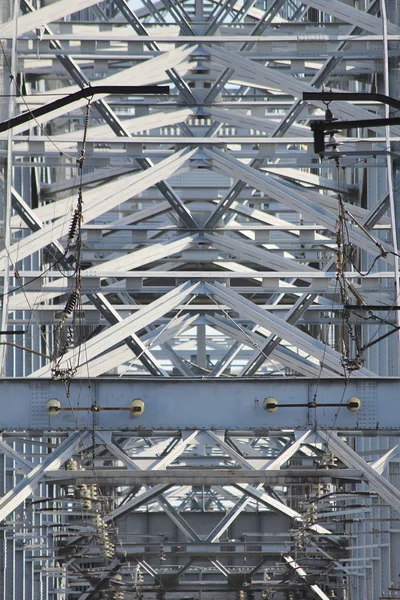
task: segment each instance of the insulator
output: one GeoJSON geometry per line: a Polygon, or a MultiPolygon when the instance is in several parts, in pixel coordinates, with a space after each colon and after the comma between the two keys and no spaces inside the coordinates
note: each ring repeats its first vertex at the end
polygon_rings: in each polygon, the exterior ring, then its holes
{"type": "Polygon", "coordinates": [[[322,494],[323,487],[321,483],[320,485],[319,483],[314,485],[314,492],[317,497],[321,496],[322,494]]]}
{"type": "Polygon", "coordinates": [[[156,600],[165,600],[165,590],[161,587],[159,587],[156,592],[156,600]]]}
{"type": "Polygon", "coordinates": [[[325,143],[325,147],[326,149],[330,149],[333,151],[339,151],[338,148],[341,144],[342,143],[338,141],[336,137],[333,133],[330,134],[328,142],[325,143]]]}
{"type": "Polygon", "coordinates": [[[278,408],[278,402],[275,398],[269,397],[264,399],[263,403],[263,407],[267,412],[272,413],[276,412],[278,408]]]}
{"type": "Polygon", "coordinates": [[[90,493],[90,491],[86,485],[78,485],[80,486],[76,486],[76,495],[78,499],[89,499],[91,498],[90,493]]]}
{"type": "Polygon", "coordinates": [[[52,398],[47,401],[46,406],[46,410],[49,415],[50,416],[54,416],[58,415],[61,409],[61,404],[59,400],[54,398],[52,398]]]}
{"type": "Polygon", "coordinates": [[[75,471],[78,470],[78,466],[77,461],[73,460],[75,459],[71,459],[67,461],[66,466],[67,470],[75,471]]]}
{"type": "Polygon", "coordinates": [[[68,238],[71,242],[73,240],[77,232],[79,221],[81,217],[81,213],[80,209],[76,208],[73,215],[70,226],[68,234],[68,238]]]}
{"type": "Polygon", "coordinates": [[[75,308],[78,297],[77,291],[73,291],[70,295],[66,303],[64,310],[64,314],[67,316],[71,314],[74,309],[75,308]]]}
{"type": "Polygon", "coordinates": [[[236,592],[236,600],[244,600],[244,591],[242,590],[240,590],[236,592]]]}
{"type": "Polygon", "coordinates": [[[94,523],[97,528],[99,529],[103,527],[104,525],[104,523],[102,517],[100,515],[96,515],[94,519],[94,523]]]}
{"type": "Polygon", "coordinates": [[[330,466],[334,466],[337,465],[337,458],[332,454],[328,454],[327,459],[327,461],[330,466]]]}

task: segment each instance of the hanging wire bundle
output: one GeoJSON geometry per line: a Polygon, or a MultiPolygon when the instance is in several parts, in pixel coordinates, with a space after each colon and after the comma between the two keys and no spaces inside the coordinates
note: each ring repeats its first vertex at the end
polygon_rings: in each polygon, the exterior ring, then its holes
{"type": "Polygon", "coordinates": [[[72,316],[72,320],[73,326],[69,329],[74,331],[79,314],[82,284],[81,269],[82,234],[83,212],[83,168],[86,155],[86,143],[89,124],[90,112],[91,104],[89,99],[87,106],[81,153],[79,157],[76,161],[79,169],[80,179],[77,202],[72,217],[68,232],[65,256],[71,251],[75,250],[68,259],[71,264],[74,264],[74,274],[68,278],[73,281],[74,288],[69,295],[65,304],[61,320],[55,330],[54,341],[55,350],[54,355],[54,366],[52,370],[52,374],[53,378],[67,381],[71,379],[77,370],[78,365],[65,368],[61,368],[60,364],[68,349],[69,344],[74,341],[74,336],[70,335],[64,343],[63,340],[63,334],[66,321],[72,316]]]}
{"type": "Polygon", "coordinates": [[[361,341],[357,329],[351,321],[351,313],[346,307],[349,303],[349,284],[346,278],[345,273],[348,260],[348,251],[349,243],[346,217],[343,200],[341,194],[338,194],[338,205],[339,211],[336,241],[337,245],[335,256],[336,278],[339,284],[341,300],[344,308],[342,313],[343,319],[341,342],[342,344],[342,364],[345,371],[349,372],[360,369],[364,366],[364,358],[361,349],[361,341]]]}

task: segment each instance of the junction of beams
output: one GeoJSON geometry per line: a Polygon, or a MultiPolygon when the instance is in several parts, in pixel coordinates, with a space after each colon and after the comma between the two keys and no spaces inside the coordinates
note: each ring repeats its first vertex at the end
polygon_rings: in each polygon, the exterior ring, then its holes
{"type": "Polygon", "coordinates": [[[273,379],[253,378],[244,380],[222,379],[211,382],[203,379],[195,379],[178,381],[170,378],[126,380],[112,377],[93,380],[91,387],[83,380],[72,381],[70,385],[70,404],[66,397],[64,383],[49,379],[3,379],[0,383],[1,397],[15,399],[12,405],[5,405],[2,417],[2,426],[5,431],[44,428],[75,430],[77,421],[83,429],[89,428],[93,418],[93,392],[99,409],[95,411],[96,427],[100,430],[119,430],[139,428],[144,431],[172,429],[219,429],[263,431],[307,429],[317,420],[319,427],[329,431],[335,422],[335,429],[352,432],[373,431],[390,435],[400,430],[400,420],[396,422],[396,409],[398,380],[394,378],[362,378],[344,383],[338,379],[318,381],[311,379],[273,379]],[[137,419],[131,415],[130,404],[134,398],[141,398],[145,405],[145,412],[137,419]],[[62,411],[50,417],[46,410],[46,403],[51,398],[59,399],[62,411]],[[270,414],[263,407],[264,399],[270,396],[278,400],[278,410],[270,414]],[[361,402],[360,410],[355,412],[348,411],[347,399],[356,396],[361,402]],[[312,405],[317,391],[316,407],[312,405]],[[188,394],[193,399],[191,403],[187,403],[188,394]]]}

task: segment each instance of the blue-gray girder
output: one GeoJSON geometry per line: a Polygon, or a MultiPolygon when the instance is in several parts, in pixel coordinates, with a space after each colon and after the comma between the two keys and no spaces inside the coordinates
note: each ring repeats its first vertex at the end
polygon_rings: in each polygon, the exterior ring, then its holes
{"type": "Polygon", "coordinates": [[[398,410],[399,378],[366,378],[354,380],[330,379],[319,380],[288,378],[277,380],[265,378],[208,380],[187,378],[182,380],[172,378],[160,380],[141,378],[127,380],[111,377],[92,380],[82,379],[72,380],[69,387],[70,403],[67,398],[63,381],[48,379],[4,379],[0,381],[0,431],[26,430],[45,431],[53,430],[70,431],[92,429],[94,416],[97,430],[114,431],[221,429],[234,431],[247,430],[262,432],[313,428],[351,432],[398,433],[400,429],[400,414],[398,410]],[[46,410],[46,403],[52,397],[60,401],[62,411],[51,417],[46,410]],[[137,397],[144,402],[144,413],[135,418],[130,410],[131,402],[137,397]],[[263,402],[270,396],[278,401],[278,409],[272,413],[263,409],[263,402]],[[356,396],[362,403],[358,412],[351,412],[347,407],[348,398],[356,396]],[[94,403],[98,409],[93,414],[94,403]]]}

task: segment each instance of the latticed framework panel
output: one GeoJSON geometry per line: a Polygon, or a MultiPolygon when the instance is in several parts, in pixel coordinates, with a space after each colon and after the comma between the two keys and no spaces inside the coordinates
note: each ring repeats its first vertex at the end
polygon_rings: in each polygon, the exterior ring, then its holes
{"type": "Polygon", "coordinates": [[[55,599],[196,597],[261,599],[328,598],[373,600],[397,591],[400,559],[396,527],[373,527],[396,518],[399,505],[396,436],[357,439],[362,430],[390,429],[375,400],[380,376],[399,376],[399,271],[396,230],[398,181],[396,144],[400,129],[395,117],[389,130],[378,120],[397,116],[400,85],[397,61],[400,20],[397,3],[271,0],[56,0],[0,2],[1,78],[0,113],[1,270],[0,367],[2,377],[16,378],[16,395],[7,388],[7,405],[29,394],[29,425],[3,418],[0,516],[4,523],[0,578],[5,598],[55,599]],[[155,379],[187,400],[175,426],[170,413],[175,395],[168,390],[164,423],[160,406],[144,427],[137,386],[145,381],[151,399],[155,379]],[[247,394],[248,404],[233,392],[225,423],[218,400],[212,405],[217,383],[228,378],[239,385],[256,375],[269,385],[264,394],[247,394]],[[132,394],[105,405],[98,396],[97,377],[132,382],[132,394]],[[198,401],[195,384],[200,379],[211,386],[204,420],[191,418],[187,406],[198,401]],[[302,397],[269,386],[285,379],[300,381],[309,391],[302,397]],[[293,418],[274,427],[274,397],[293,418]],[[100,421],[101,410],[121,411],[108,427],[100,421]],[[331,384],[341,388],[329,405],[331,384]],[[298,402],[307,414],[295,422],[298,402]],[[72,414],[74,434],[66,421],[72,414]]]}
{"type": "Polygon", "coordinates": [[[356,8],[340,2],[214,2],[52,2],[39,7],[22,0],[16,27],[12,19],[1,27],[4,86],[12,97],[3,99],[3,118],[27,112],[30,119],[2,133],[4,153],[13,162],[11,186],[4,191],[13,208],[4,205],[6,246],[0,257],[12,276],[5,283],[1,326],[25,330],[25,338],[7,337],[0,351],[8,357],[5,373],[14,376],[136,375],[217,377],[250,375],[328,377],[397,375],[396,289],[397,258],[393,188],[387,184],[396,174],[388,167],[387,140],[384,127],[367,127],[367,120],[385,116],[385,106],[374,94],[396,89],[396,69],[391,70],[392,41],[388,58],[381,36],[397,36],[399,26],[389,21],[384,31],[377,5],[356,8]],[[323,153],[315,154],[310,124],[338,119],[338,131],[326,131],[323,153]],[[322,91],[359,93],[349,101],[303,101],[304,93],[322,91]],[[113,86],[113,94],[98,94],[64,103],[67,95],[99,84],[113,86]],[[121,86],[169,85],[169,95],[127,93],[121,86]],[[366,126],[348,129],[343,122],[357,120],[366,126]],[[36,114],[35,110],[53,102],[50,112],[36,114]]]}

